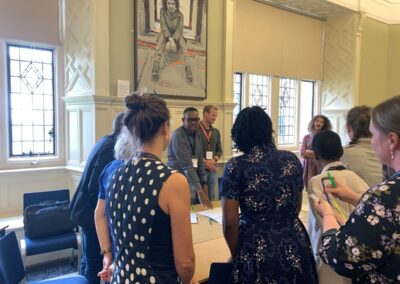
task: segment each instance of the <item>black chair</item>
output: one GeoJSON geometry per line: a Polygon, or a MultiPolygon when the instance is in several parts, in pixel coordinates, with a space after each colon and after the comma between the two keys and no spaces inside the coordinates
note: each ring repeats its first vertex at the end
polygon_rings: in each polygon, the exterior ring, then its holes
{"type": "Polygon", "coordinates": [[[212,263],[210,268],[210,272],[208,282],[206,283],[211,284],[228,284],[230,283],[229,279],[232,271],[232,263],[212,263]]]}
{"type": "MultiPolygon", "coordinates": [[[[25,278],[26,272],[23,263],[21,254],[18,246],[18,242],[14,231],[13,231],[0,238],[0,284],[17,284],[25,278]]],[[[89,284],[88,280],[81,276],[77,275],[75,276],[66,276],[35,282],[33,284],[89,284]]]]}
{"type": "MultiPolygon", "coordinates": [[[[49,252],[66,249],[72,249],[71,263],[73,263],[76,249],[78,257],[78,268],[80,263],[80,252],[79,248],[80,244],[80,236],[72,227],[69,232],[65,232],[55,235],[44,236],[39,238],[28,238],[25,231],[25,237],[21,241],[21,250],[24,261],[25,257],[49,252]]],[[[69,203],[70,198],[68,189],[60,189],[62,190],[45,191],[41,192],[25,193],[23,196],[23,205],[24,211],[28,206],[48,201],[68,201],[69,203]]],[[[51,223],[56,224],[63,221],[56,220],[52,220],[51,223]]],[[[46,229],[46,225],[40,228],[46,229]]]]}

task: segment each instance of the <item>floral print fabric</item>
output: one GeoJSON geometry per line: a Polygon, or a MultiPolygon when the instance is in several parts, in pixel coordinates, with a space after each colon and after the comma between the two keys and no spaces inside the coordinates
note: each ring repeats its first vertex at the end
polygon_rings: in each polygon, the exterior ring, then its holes
{"type": "Polygon", "coordinates": [[[353,283],[400,283],[400,174],[398,173],[388,180],[371,188],[363,195],[355,209],[344,226],[337,230],[330,230],[324,233],[321,238],[322,245],[320,251],[320,255],[325,263],[329,265],[338,273],[353,279],[353,283]]]}
{"type": "Polygon", "coordinates": [[[300,192],[303,188],[301,164],[294,154],[286,151],[279,151],[273,147],[264,147],[256,146],[247,153],[231,159],[226,165],[221,185],[221,196],[226,199],[231,199],[239,201],[241,211],[239,233],[239,242],[236,256],[233,261],[232,283],[318,283],[314,259],[312,252],[309,238],[305,229],[298,217],[298,201],[300,197],[300,192]]]}

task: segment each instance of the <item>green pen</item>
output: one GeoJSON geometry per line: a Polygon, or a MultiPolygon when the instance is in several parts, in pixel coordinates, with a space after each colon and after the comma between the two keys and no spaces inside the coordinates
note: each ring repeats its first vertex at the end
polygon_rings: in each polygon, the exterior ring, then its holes
{"type": "MultiPolygon", "coordinates": [[[[331,195],[332,204],[342,217],[345,221],[347,218],[343,210],[337,202],[335,198],[332,196],[331,195]]],[[[336,184],[333,178],[330,173],[331,172],[327,172],[327,175],[330,181],[333,188],[336,188],[336,184]]]]}
{"type": "Polygon", "coordinates": [[[336,188],[336,184],[333,178],[330,173],[331,172],[327,172],[327,175],[330,181],[333,188],[336,188]]]}

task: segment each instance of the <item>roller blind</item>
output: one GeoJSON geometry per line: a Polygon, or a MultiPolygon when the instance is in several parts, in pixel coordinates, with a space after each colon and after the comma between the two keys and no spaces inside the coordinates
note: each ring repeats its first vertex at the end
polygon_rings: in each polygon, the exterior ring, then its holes
{"type": "Polygon", "coordinates": [[[54,45],[60,45],[59,34],[59,0],[0,0],[0,37],[26,41],[46,43],[54,45]]]}
{"type": "Polygon", "coordinates": [[[315,80],[322,80],[323,44],[323,30],[324,22],[319,20],[300,15],[276,8],[251,0],[237,0],[234,39],[233,62],[235,71],[247,72],[273,75],[292,78],[297,78],[315,80]]]}

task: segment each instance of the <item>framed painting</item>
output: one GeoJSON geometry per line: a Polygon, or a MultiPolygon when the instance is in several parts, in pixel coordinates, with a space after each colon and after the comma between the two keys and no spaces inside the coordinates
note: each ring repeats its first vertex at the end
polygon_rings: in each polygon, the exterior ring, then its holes
{"type": "Polygon", "coordinates": [[[188,97],[202,99],[206,98],[207,90],[207,0],[134,0],[134,84],[136,90],[172,97],[188,97]]]}

